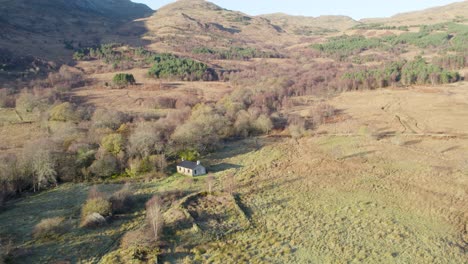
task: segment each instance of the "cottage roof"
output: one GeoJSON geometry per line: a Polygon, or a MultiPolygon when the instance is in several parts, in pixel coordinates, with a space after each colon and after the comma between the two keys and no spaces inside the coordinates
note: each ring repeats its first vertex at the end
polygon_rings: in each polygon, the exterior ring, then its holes
{"type": "Polygon", "coordinates": [[[201,164],[197,164],[197,162],[186,161],[182,161],[182,162],[178,164],[178,166],[189,169],[194,169],[199,165],[201,164]]]}

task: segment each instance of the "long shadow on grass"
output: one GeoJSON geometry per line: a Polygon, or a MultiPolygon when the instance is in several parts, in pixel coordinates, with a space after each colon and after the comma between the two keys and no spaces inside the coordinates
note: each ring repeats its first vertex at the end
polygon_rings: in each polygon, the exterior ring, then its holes
{"type": "Polygon", "coordinates": [[[208,156],[209,159],[226,159],[234,157],[240,155],[247,154],[247,153],[260,150],[267,143],[262,139],[256,138],[246,139],[236,138],[232,138],[226,141],[224,145],[214,153],[208,156]]]}
{"type": "Polygon", "coordinates": [[[216,173],[232,169],[238,169],[243,168],[243,166],[235,164],[227,163],[220,163],[218,164],[209,166],[208,170],[210,171],[208,172],[216,173]]]}
{"type": "Polygon", "coordinates": [[[361,157],[371,154],[375,153],[377,151],[363,151],[365,152],[361,152],[349,155],[342,157],[342,159],[347,159],[357,157],[361,157]]]}

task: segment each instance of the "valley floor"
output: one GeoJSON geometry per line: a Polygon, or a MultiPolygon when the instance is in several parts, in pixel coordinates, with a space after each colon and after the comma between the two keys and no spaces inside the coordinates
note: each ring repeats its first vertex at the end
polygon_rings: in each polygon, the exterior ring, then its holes
{"type": "MultiPolygon", "coordinates": [[[[228,143],[223,149],[207,158],[216,179],[213,198],[200,198],[199,204],[191,204],[187,208],[193,215],[194,225],[178,226],[176,216],[182,206],[176,201],[169,205],[165,214],[167,225],[165,240],[167,248],[161,258],[162,262],[175,263],[437,263],[466,263],[468,242],[467,228],[468,214],[468,163],[467,82],[446,87],[436,88],[347,93],[331,99],[330,103],[342,111],[342,120],[322,126],[313,135],[297,140],[275,136],[228,143]],[[244,212],[246,220],[228,206],[216,207],[212,204],[232,205],[230,198],[220,192],[226,189],[226,177],[232,173],[236,176],[232,189],[236,206],[244,212]],[[214,236],[213,229],[227,227],[236,227],[227,231],[226,235],[214,236]],[[202,219],[201,215],[213,215],[224,211],[225,218],[202,219]]],[[[123,234],[144,224],[144,202],[153,194],[159,193],[163,196],[171,191],[180,190],[189,192],[206,191],[205,177],[201,177],[192,182],[179,174],[161,181],[133,184],[132,188],[140,202],[133,212],[120,216],[105,228],[88,231],[78,228],[79,212],[89,187],[84,185],[66,185],[59,188],[13,202],[0,215],[0,235],[11,238],[18,250],[17,263],[48,263],[58,261],[111,263],[122,259],[119,244],[123,234]],[[32,228],[44,217],[63,216],[70,219],[73,230],[51,243],[31,239],[32,228]]],[[[103,185],[99,187],[108,194],[118,189],[120,185],[103,185]]],[[[293,110],[307,114],[307,105],[293,110]]]]}

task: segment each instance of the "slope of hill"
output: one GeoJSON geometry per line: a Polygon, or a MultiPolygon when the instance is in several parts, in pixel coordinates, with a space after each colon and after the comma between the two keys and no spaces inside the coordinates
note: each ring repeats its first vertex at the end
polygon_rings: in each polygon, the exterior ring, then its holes
{"type": "Polygon", "coordinates": [[[273,14],[268,14],[260,16],[269,20],[273,23],[281,27],[289,33],[301,35],[319,35],[324,34],[335,31],[341,31],[352,27],[360,23],[347,16],[322,16],[316,17],[294,16],[289,15],[281,13],[275,13],[273,14]]]}
{"type": "Polygon", "coordinates": [[[191,45],[208,45],[226,47],[236,43],[241,44],[247,44],[260,43],[264,45],[278,45],[279,39],[285,36],[283,29],[270,23],[266,18],[249,16],[243,13],[224,9],[212,3],[206,1],[198,0],[191,1],[187,0],[181,0],[165,6],[160,9],[152,16],[146,19],[146,24],[149,29],[148,37],[154,42],[158,39],[162,38],[173,45],[179,45],[187,48],[191,45]],[[176,42],[170,38],[176,38],[180,40],[176,42]]]}
{"type": "Polygon", "coordinates": [[[455,21],[462,22],[466,22],[468,18],[468,1],[464,1],[455,3],[443,6],[431,8],[425,10],[398,14],[389,18],[377,18],[363,19],[362,22],[369,23],[383,23],[391,25],[408,25],[431,24],[435,24],[445,22],[455,21]]]}
{"type": "Polygon", "coordinates": [[[34,61],[42,61],[43,65],[46,61],[65,62],[70,60],[74,49],[83,46],[89,46],[104,42],[121,39],[124,37],[116,36],[116,28],[136,18],[147,16],[153,12],[147,5],[133,3],[129,0],[37,0],[33,1],[23,0],[0,0],[0,46],[5,58],[0,60],[0,64],[5,64],[7,68],[16,68],[14,72],[8,74],[15,76],[22,76],[34,68],[34,61]]]}
{"type": "Polygon", "coordinates": [[[18,0],[12,1],[0,0],[0,16],[2,23],[0,30],[0,44],[2,48],[9,49],[17,55],[30,55],[37,56],[46,55],[50,56],[52,51],[57,51],[57,41],[62,47],[68,42],[68,48],[73,45],[73,40],[86,42],[95,41],[100,35],[112,33],[115,26],[127,21],[150,14],[152,10],[145,5],[136,4],[128,0],[108,0],[104,1],[90,0],[75,0],[71,1],[57,0],[40,0],[36,1],[18,0]]]}

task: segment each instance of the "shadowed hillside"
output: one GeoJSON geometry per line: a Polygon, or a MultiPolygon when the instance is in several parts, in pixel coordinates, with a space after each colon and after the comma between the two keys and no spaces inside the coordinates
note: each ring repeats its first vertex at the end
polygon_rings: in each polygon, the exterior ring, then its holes
{"type": "Polygon", "coordinates": [[[15,77],[31,69],[40,68],[49,61],[61,62],[70,60],[74,49],[87,46],[95,45],[101,42],[117,41],[123,37],[116,36],[116,28],[133,19],[146,16],[152,13],[151,9],[145,5],[134,3],[128,0],[37,0],[33,1],[21,0],[0,0],[0,46],[2,53],[1,63],[9,67],[13,65],[15,69],[14,73],[15,77]]]}

